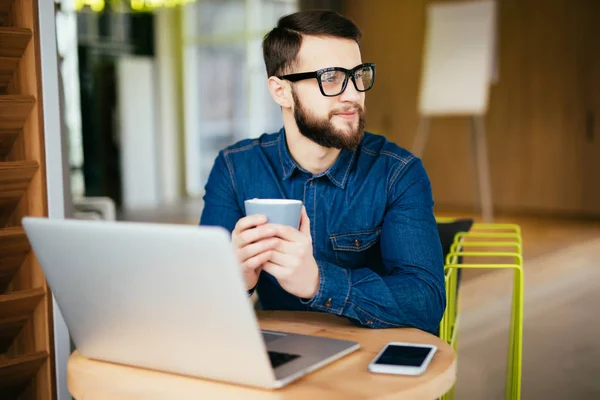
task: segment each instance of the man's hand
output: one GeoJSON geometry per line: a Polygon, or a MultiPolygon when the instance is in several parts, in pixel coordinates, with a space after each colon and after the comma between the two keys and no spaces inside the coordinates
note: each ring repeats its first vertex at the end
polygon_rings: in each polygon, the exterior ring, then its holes
{"type": "Polygon", "coordinates": [[[263,264],[267,262],[272,256],[272,249],[278,244],[279,240],[274,237],[278,231],[271,225],[266,224],[267,218],[262,215],[252,215],[240,219],[237,223],[232,233],[232,244],[238,260],[242,267],[247,290],[249,290],[256,286],[263,264]]]}
{"type": "Polygon", "coordinates": [[[273,248],[269,261],[264,264],[263,269],[276,278],[284,290],[301,298],[310,299],[314,297],[318,290],[320,278],[317,264],[313,255],[312,238],[310,232],[310,221],[303,206],[299,230],[283,225],[269,225],[276,228],[276,238],[277,244],[273,248]]]}

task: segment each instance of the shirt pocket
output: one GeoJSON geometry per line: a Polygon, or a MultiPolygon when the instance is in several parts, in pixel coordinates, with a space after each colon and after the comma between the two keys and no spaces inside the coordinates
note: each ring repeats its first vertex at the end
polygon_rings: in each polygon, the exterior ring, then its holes
{"type": "Polygon", "coordinates": [[[364,267],[366,262],[375,255],[370,253],[378,252],[381,229],[377,228],[372,230],[332,234],[329,236],[336,258],[338,266],[345,268],[357,268],[364,267]]]}

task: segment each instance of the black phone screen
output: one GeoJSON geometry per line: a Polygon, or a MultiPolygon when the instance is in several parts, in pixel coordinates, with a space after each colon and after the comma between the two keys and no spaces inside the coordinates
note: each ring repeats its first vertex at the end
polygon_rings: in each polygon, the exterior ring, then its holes
{"type": "Polygon", "coordinates": [[[433,349],[429,347],[418,347],[399,345],[388,345],[386,349],[375,362],[375,364],[381,364],[399,366],[411,366],[418,367],[423,364],[429,354],[433,349]]]}

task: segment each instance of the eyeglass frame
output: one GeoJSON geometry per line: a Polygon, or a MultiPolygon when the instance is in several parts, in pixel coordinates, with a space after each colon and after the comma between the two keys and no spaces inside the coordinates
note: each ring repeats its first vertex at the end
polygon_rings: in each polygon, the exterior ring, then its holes
{"type": "Polygon", "coordinates": [[[313,78],[317,80],[319,88],[323,96],[328,97],[335,97],[341,95],[346,90],[349,78],[350,77],[356,90],[359,92],[366,92],[372,88],[375,82],[376,68],[376,63],[363,63],[349,70],[342,67],[330,67],[321,69],[311,72],[296,73],[279,76],[276,78],[287,80],[291,82],[296,82],[302,80],[311,79],[313,78]],[[325,94],[320,78],[322,74],[332,71],[340,71],[345,73],[345,78],[339,93],[331,95],[325,94]],[[358,89],[354,74],[358,70],[366,67],[371,67],[373,74],[371,85],[367,88],[363,90],[358,89]]]}

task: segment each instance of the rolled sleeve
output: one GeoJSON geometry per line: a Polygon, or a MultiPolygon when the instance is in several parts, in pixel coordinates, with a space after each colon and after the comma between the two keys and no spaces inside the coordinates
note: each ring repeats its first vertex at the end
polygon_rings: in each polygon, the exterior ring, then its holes
{"type": "Polygon", "coordinates": [[[338,315],[342,315],[345,306],[349,296],[351,287],[349,274],[347,270],[336,265],[322,261],[317,261],[320,278],[319,287],[317,293],[311,300],[302,301],[314,310],[323,311],[338,315]]]}

